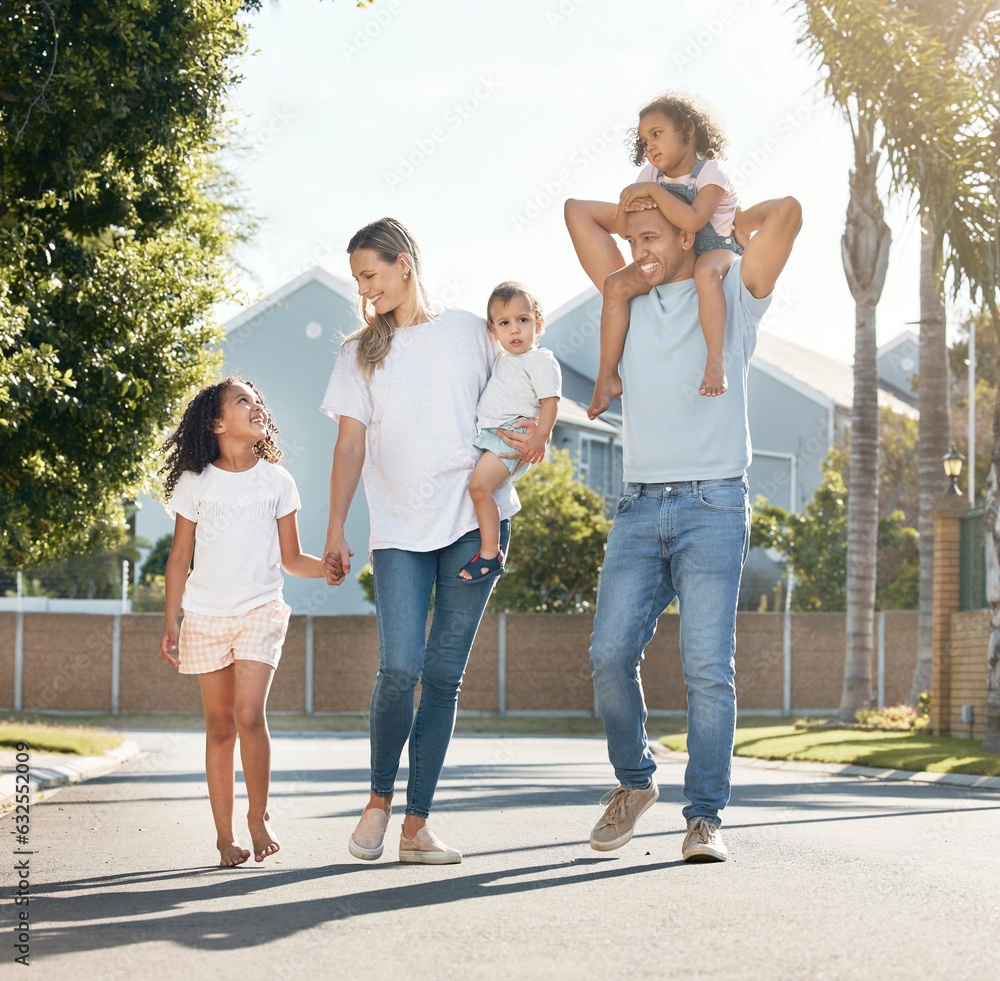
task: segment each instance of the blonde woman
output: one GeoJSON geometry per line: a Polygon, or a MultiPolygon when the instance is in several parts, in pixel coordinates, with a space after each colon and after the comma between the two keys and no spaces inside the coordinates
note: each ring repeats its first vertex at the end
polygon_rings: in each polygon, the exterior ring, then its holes
{"type": "MultiPolygon", "coordinates": [[[[433,312],[420,281],[420,252],[406,228],[389,217],[362,228],[349,242],[350,267],[358,286],[362,326],[343,343],[321,409],[340,423],[330,482],[330,517],[324,557],[328,583],[339,585],[350,571],[352,551],[344,535],[348,510],[362,474],[370,513],[370,546],[381,660],[370,706],[371,795],[348,846],[353,856],[370,861],[381,857],[402,750],[409,741],[409,780],[399,848],[399,861],[432,864],[460,863],[462,852],[441,842],[426,824],[453,728],[461,679],[495,576],[470,585],[457,576],[479,544],[478,525],[468,482],[480,454],[476,446],[476,406],[497,354],[483,318],[456,309],[433,312]],[[414,688],[421,681],[420,705],[413,711],[414,688]],[[435,601],[430,631],[426,629],[432,594],[435,601]]],[[[509,481],[497,493],[503,551],[507,551],[510,517],[520,505],[509,481]]],[[[517,453],[534,427],[510,435],[508,441],[517,453]]]]}

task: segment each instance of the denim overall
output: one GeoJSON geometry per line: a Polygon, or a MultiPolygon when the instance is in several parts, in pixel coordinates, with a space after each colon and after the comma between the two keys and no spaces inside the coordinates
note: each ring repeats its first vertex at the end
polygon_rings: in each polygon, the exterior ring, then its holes
{"type": "MultiPolygon", "coordinates": [[[[718,235],[710,221],[695,234],[694,250],[696,257],[715,249],[722,249],[731,251],[741,256],[744,252],[732,235],[724,236],[718,235]]],[[[691,204],[696,196],[698,189],[695,184],[685,185],[668,183],[668,179],[661,170],[658,174],[658,183],[666,189],[691,204]]],[[[696,178],[707,161],[700,157],[691,174],[691,178],[696,178]]]]}

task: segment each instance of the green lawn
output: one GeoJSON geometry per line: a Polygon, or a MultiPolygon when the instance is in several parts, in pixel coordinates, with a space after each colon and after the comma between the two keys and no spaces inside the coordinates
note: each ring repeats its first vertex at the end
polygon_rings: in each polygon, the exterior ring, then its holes
{"type": "MultiPolygon", "coordinates": [[[[961,773],[1000,776],[1000,754],[982,753],[981,741],[938,736],[920,732],[797,729],[790,725],[754,727],[740,726],[736,731],[734,755],[776,760],[795,760],[839,764],[849,764],[914,771],[961,773]]],[[[686,752],[685,734],[663,736],[659,742],[671,749],[686,752]]]]}
{"type": "Polygon", "coordinates": [[[27,743],[32,753],[61,753],[85,756],[101,756],[108,749],[115,748],[123,743],[123,738],[118,732],[111,732],[89,726],[9,719],[0,722],[0,749],[13,750],[21,743],[27,743]]]}
{"type": "MultiPolygon", "coordinates": [[[[91,713],[71,716],[27,712],[18,714],[8,713],[8,725],[42,723],[52,727],[71,725],[79,727],[106,729],[175,730],[198,731],[205,727],[202,713],[91,713]]],[[[506,735],[604,735],[601,719],[587,716],[569,717],[512,716],[503,718],[459,715],[455,732],[506,735]]],[[[268,712],[268,724],[271,732],[368,732],[368,718],[366,714],[314,714],[268,712]]],[[[656,726],[656,735],[684,730],[684,719],[656,720],[665,724],[656,726]]]]}

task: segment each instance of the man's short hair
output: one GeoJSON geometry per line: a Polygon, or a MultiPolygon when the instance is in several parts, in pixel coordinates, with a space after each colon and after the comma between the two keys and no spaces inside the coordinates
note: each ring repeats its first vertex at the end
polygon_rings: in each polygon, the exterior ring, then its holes
{"type": "Polygon", "coordinates": [[[653,209],[647,209],[644,211],[628,212],[626,215],[626,222],[631,215],[641,215],[646,213],[650,210],[655,211],[664,222],[673,229],[676,233],[680,234],[683,230],[663,214],[657,207],[653,209]]]}

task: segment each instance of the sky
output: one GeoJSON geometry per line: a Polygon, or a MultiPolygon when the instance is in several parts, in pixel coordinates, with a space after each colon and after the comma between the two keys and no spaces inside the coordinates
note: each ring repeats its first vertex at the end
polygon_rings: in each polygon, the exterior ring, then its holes
{"type": "MultiPolygon", "coordinates": [[[[561,208],[567,196],[612,201],[638,174],[623,143],[642,106],[666,90],[683,89],[709,103],[721,121],[729,141],[726,162],[745,204],[790,193],[803,203],[804,225],[776,292],[767,330],[849,363],[854,351],[854,304],[846,284],[840,257],[851,157],[850,130],[823,94],[819,70],[800,44],[791,0],[631,0],[506,0],[487,4],[456,0],[381,0],[361,9],[348,0],[273,0],[248,18],[250,47],[230,106],[239,147],[223,158],[241,185],[244,206],[258,220],[257,234],[238,254],[247,296],[256,300],[315,264],[351,281],[345,246],[356,229],[382,216],[394,216],[412,231],[422,251],[423,273],[432,300],[481,312],[495,283],[518,278],[536,289],[549,315],[589,287],[565,229],[561,208]]],[[[919,230],[910,201],[888,201],[886,216],[893,233],[888,279],[877,313],[880,345],[918,321],[919,230]]],[[[231,305],[219,311],[223,320],[238,311],[231,305]]]]}

